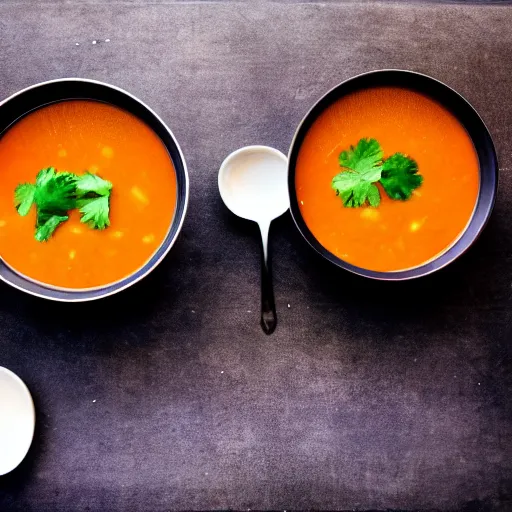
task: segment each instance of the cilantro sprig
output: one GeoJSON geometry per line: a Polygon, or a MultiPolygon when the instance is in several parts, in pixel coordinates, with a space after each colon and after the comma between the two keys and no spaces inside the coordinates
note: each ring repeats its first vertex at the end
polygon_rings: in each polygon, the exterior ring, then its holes
{"type": "Polygon", "coordinates": [[[34,204],[36,208],[36,223],[35,238],[39,241],[47,241],[59,225],[68,220],[68,212],[73,209],[78,208],[81,214],[81,221],[93,229],[104,229],[110,225],[109,213],[112,184],[108,181],[88,172],[81,176],[67,172],[58,172],[53,166],[40,170],[37,175],[35,184],[23,183],[16,187],[14,197],[15,206],[21,216],[26,216],[34,204]]]}
{"type": "Polygon", "coordinates": [[[109,214],[109,197],[107,195],[98,197],[86,199],[78,202],[79,210],[82,215],[81,222],[85,223],[93,229],[97,229],[101,230],[104,229],[110,225],[109,214]]]}
{"type": "Polygon", "coordinates": [[[397,200],[406,200],[410,198],[413,190],[419,187],[423,181],[423,177],[418,172],[418,165],[414,160],[401,153],[395,153],[384,161],[382,168],[382,174],[380,182],[390,198],[397,200]]]}
{"type": "Polygon", "coordinates": [[[15,206],[21,216],[27,216],[34,202],[35,191],[36,189],[35,185],[28,183],[24,183],[17,186],[15,190],[15,206]]]}
{"type": "Polygon", "coordinates": [[[46,220],[38,222],[36,226],[35,239],[40,242],[47,241],[51,236],[57,227],[62,223],[68,220],[69,217],[66,215],[61,216],[59,215],[52,215],[43,218],[46,220]]]}
{"type": "Polygon", "coordinates": [[[396,200],[406,200],[410,198],[413,191],[422,184],[423,178],[418,172],[418,167],[416,161],[401,153],[396,153],[386,159],[383,158],[384,153],[377,139],[361,138],[356,146],[352,146],[347,150],[341,152],[339,156],[339,165],[343,170],[332,179],[331,186],[340,197],[345,207],[359,207],[367,204],[372,207],[379,206],[381,199],[379,189],[375,183],[380,183],[389,197],[396,200]]]}
{"type": "Polygon", "coordinates": [[[88,172],[79,179],[76,186],[77,200],[76,206],[82,215],[81,222],[85,223],[93,229],[103,230],[110,225],[109,213],[110,209],[110,196],[112,188],[112,183],[94,174],[88,172]]]}
{"type": "Polygon", "coordinates": [[[355,147],[351,145],[350,149],[342,152],[339,157],[339,163],[343,171],[334,177],[332,181],[332,187],[341,198],[345,206],[350,207],[359,207],[367,202],[372,206],[377,207],[380,203],[380,194],[378,189],[374,183],[380,180],[382,169],[382,161],[383,153],[379,143],[374,139],[361,139],[355,147]]]}

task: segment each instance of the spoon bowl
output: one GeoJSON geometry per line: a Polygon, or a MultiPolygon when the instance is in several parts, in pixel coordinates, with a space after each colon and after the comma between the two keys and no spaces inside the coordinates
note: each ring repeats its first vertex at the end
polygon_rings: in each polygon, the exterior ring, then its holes
{"type": "Polygon", "coordinates": [[[262,310],[261,325],[266,334],[271,334],[275,329],[277,321],[268,254],[268,234],[272,220],[284,214],[289,209],[289,199],[287,182],[288,168],[288,162],[286,156],[278,150],[265,146],[248,146],[235,151],[226,158],[219,169],[218,182],[220,194],[226,206],[237,216],[258,223],[262,239],[262,310]]]}
{"type": "Polygon", "coordinates": [[[228,208],[239,217],[259,223],[264,220],[270,222],[287,211],[289,207],[289,201],[287,185],[287,159],[285,155],[276,149],[264,146],[248,146],[235,151],[226,158],[221,166],[219,173],[219,188],[222,199],[228,208]]]}

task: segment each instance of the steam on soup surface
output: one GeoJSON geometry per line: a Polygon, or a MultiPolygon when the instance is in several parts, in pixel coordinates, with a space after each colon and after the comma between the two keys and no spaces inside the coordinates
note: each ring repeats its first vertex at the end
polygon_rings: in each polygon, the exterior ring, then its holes
{"type": "Polygon", "coordinates": [[[121,109],[101,102],[82,100],[69,100],[43,107],[25,116],[6,131],[0,139],[0,256],[11,267],[29,277],[52,285],[70,288],[85,288],[103,285],[117,281],[135,272],[152,256],[166,236],[174,214],[176,199],[176,175],[171,159],[163,143],[151,129],[136,117],[121,109]],[[113,183],[110,201],[110,227],[104,230],[94,230],[81,223],[78,210],[70,211],[68,221],[59,226],[48,242],[37,242],[33,236],[36,217],[35,207],[25,218],[18,215],[13,202],[14,190],[19,183],[27,182],[34,183],[38,171],[49,166],[81,175],[87,170],[113,183]]]}
{"type": "Polygon", "coordinates": [[[470,137],[457,119],[437,102],[417,92],[397,87],[378,87],[355,92],[341,98],[329,107],[316,119],[306,135],[299,152],[296,168],[296,191],[300,209],[305,222],[313,234],[324,247],[343,260],[360,267],[377,271],[396,271],[418,266],[437,256],[455,242],[468,225],[476,204],[479,188],[479,169],[478,158],[470,137]],[[413,191],[411,199],[404,201],[390,199],[378,183],[382,203],[376,208],[366,206],[358,208],[344,207],[342,201],[330,187],[332,178],[341,171],[338,162],[339,154],[363,138],[376,138],[383,149],[385,158],[396,152],[404,153],[414,159],[423,178],[422,186],[413,191]]]}

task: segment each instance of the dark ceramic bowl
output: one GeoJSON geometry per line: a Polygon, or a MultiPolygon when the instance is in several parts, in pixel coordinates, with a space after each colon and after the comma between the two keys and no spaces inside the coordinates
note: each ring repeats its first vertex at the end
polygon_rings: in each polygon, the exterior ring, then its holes
{"type": "Polygon", "coordinates": [[[105,286],[83,289],[73,289],[56,287],[39,282],[22,275],[0,261],[0,280],[20,290],[36,296],[59,301],[73,302],[93,300],[114,294],[132,285],[144,277],[159,264],[172,247],[181,229],[185,217],[189,194],[189,182],[185,159],[173,134],[158,115],[142,102],[129,93],[111,85],[91,80],[69,78],[40,83],[18,92],[0,103],[0,135],[19,119],[30,112],[48,104],[73,99],[87,99],[105,102],[119,107],[135,115],[149,126],[159,137],[167,149],[176,171],[177,187],[177,199],[174,216],[165,238],[150,260],[132,274],[119,281],[105,286]]]}
{"type": "Polygon", "coordinates": [[[308,243],[323,257],[337,266],[362,276],[382,280],[404,280],[427,275],[447,265],[456,259],[472,245],[485,227],[494,206],[498,181],[498,164],[493,142],[487,128],[473,107],[458,93],[438,80],[422,74],[400,70],[383,70],[362,74],[343,82],[331,90],[320,99],[305,116],[298,128],[293,139],[289,154],[289,164],[288,183],[292,216],[299,230],[308,243]],[[463,233],[453,245],[433,259],[419,266],[399,271],[386,272],[374,271],[353,265],[339,258],[323,247],[308,228],[299,210],[295,184],[295,176],[297,159],[303,141],[312,124],[323,111],[339,98],[355,91],[377,86],[396,86],[418,91],[435,100],[455,115],[465,128],[472,140],[478,156],[480,171],[480,186],[478,199],[471,220],[463,233]]]}

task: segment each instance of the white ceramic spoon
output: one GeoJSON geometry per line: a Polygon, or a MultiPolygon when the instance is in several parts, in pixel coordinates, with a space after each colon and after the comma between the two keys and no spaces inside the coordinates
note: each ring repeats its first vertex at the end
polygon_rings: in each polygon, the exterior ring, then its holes
{"type": "Polygon", "coordinates": [[[256,222],[259,226],[261,234],[263,247],[262,256],[262,289],[261,324],[265,333],[270,334],[274,331],[277,321],[268,253],[268,236],[271,222],[289,209],[289,200],[287,184],[287,157],[276,149],[264,146],[247,146],[232,153],[225,159],[219,170],[218,181],[220,194],[225,204],[233,213],[242,218],[256,222]]]}
{"type": "Polygon", "coordinates": [[[31,444],[34,432],[35,422],[35,414],[33,402],[29,391],[21,379],[8,369],[0,366],[0,476],[8,473],[17,467],[25,457],[31,444]]]}

